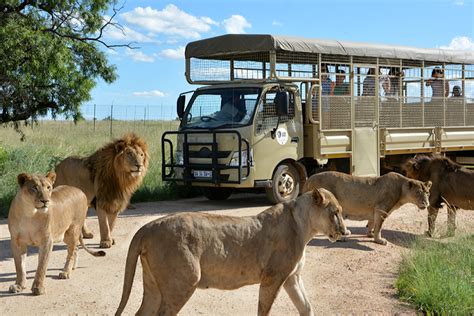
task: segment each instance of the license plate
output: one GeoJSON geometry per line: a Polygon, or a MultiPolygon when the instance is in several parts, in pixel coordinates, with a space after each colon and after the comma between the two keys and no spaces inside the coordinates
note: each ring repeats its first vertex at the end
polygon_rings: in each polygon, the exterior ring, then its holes
{"type": "Polygon", "coordinates": [[[204,170],[193,170],[193,174],[195,178],[212,178],[212,171],[204,170]]]}

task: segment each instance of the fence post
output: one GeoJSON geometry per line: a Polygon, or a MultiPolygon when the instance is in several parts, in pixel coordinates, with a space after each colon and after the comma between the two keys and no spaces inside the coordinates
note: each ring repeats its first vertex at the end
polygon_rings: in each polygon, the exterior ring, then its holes
{"type": "Polygon", "coordinates": [[[112,124],[113,118],[113,101],[111,105],[110,120],[110,138],[112,138],[113,126],[113,122],[112,124]]]}
{"type": "Polygon", "coordinates": [[[94,110],[93,119],[93,131],[95,134],[96,130],[96,104],[94,104],[93,112],[94,110]]]}

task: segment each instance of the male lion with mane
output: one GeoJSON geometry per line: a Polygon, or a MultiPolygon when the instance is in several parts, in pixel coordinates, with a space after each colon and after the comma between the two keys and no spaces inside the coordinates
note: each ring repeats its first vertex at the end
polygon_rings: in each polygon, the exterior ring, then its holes
{"type": "Polygon", "coordinates": [[[11,236],[11,246],[17,275],[15,284],[10,286],[9,291],[16,294],[26,288],[26,278],[25,263],[27,251],[27,246],[34,246],[39,248],[38,266],[32,287],[33,294],[40,295],[45,293],[44,281],[49,257],[52,251],[53,243],[63,240],[67,245],[68,252],[65,267],[59,274],[59,278],[68,279],[77,262],[77,254],[76,247],[79,243],[89,253],[95,256],[105,256],[105,252],[101,251],[97,252],[91,251],[84,245],[81,232],[87,214],[88,204],[85,194],[77,188],[69,186],[59,186],[52,189],[55,178],[54,172],[49,172],[46,177],[39,175],[32,175],[24,173],[19,174],[17,178],[20,188],[11,204],[8,217],[8,225],[11,236]]]}
{"type": "MultiPolygon", "coordinates": [[[[374,241],[379,244],[386,245],[387,241],[381,237],[381,231],[384,220],[394,211],[406,203],[413,203],[421,209],[428,207],[429,203],[429,190],[431,186],[431,181],[424,183],[417,180],[410,179],[400,174],[393,172],[388,173],[382,176],[356,176],[334,171],[328,171],[313,175],[306,181],[303,192],[317,188],[324,188],[332,192],[338,200],[343,209],[344,218],[356,220],[368,220],[368,229],[367,236],[374,237],[374,241]]],[[[346,235],[350,235],[350,231],[346,231],[346,235]]]]}
{"type": "Polygon", "coordinates": [[[447,204],[448,218],[448,223],[447,236],[454,236],[456,226],[455,221],[457,208],[469,210],[474,209],[474,171],[468,169],[450,160],[449,158],[438,155],[429,156],[425,155],[416,155],[415,157],[408,160],[405,164],[403,168],[408,177],[423,181],[430,180],[433,184],[430,191],[430,204],[428,208],[428,230],[424,233],[432,238],[435,230],[435,224],[438,213],[442,203],[447,204]]]}
{"type": "MultiPolygon", "coordinates": [[[[111,236],[118,214],[126,208],[132,195],[141,183],[147,171],[149,158],[147,145],[143,140],[134,134],[130,133],[107,144],[88,157],[68,157],[56,166],[57,179],[55,185],[65,184],[78,187],[86,194],[89,204],[95,208],[98,216],[101,240],[100,248],[110,248],[115,242],[111,236]]],[[[84,225],[84,238],[93,238],[91,234],[84,225]]]]}
{"type": "Polygon", "coordinates": [[[301,276],[304,263],[304,253],[306,244],[319,232],[324,233],[334,243],[345,231],[341,208],[334,196],[328,190],[320,189],[302,195],[295,200],[273,206],[255,216],[240,217],[194,213],[173,214],[153,221],[140,228],[131,241],[126,262],[124,284],[121,301],[116,314],[120,315],[123,311],[130,295],[138,258],[140,257],[143,270],[144,293],[142,303],[136,315],[176,315],[190,298],[197,288],[215,288],[229,290],[252,284],[260,284],[258,310],[258,315],[267,315],[282,285],[300,313],[304,315],[313,315],[312,308],[305,292],[301,276]]]}

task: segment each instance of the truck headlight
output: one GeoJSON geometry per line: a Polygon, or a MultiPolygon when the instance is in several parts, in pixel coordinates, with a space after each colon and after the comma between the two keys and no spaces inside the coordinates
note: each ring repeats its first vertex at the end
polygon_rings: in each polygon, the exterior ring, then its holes
{"type": "MultiPolygon", "coordinates": [[[[234,152],[230,161],[229,166],[238,166],[239,164],[239,152],[234,152]]],[[[244,150],[242,151],[241,152],[242,166],[247,166],[247,150],[244,150]]]]}

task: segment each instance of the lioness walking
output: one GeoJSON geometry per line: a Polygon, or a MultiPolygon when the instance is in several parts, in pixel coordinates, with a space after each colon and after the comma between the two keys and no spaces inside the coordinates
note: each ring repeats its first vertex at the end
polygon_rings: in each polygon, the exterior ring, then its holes
{"type": "Polygon", "coordinates": [[[17,275],[15,284],[10,286],[9,291],[15,293],[20,292],[26,288],[26,276],[25,265],[27,246],[34,246],[39,248],[38,266],[32,288],[33,295],[45,294],[44,280],[48,262],[54,242],[64,241],[67,245],[68,252],[65,267],[58,277],[62,279],[68,279],[77,262],[77,252],[76,247],[79,243],[89,253],[95,256],[105,256],[104,251],[91,251],[84,245],[81,232],[88,208],[87,198],[81,190],[70,186],[59,186],[53,190],[53,185],[56,176],[54,172],[50,172],[45,176],[22,173],[17,178],[20,188],[11,204],[8,217],[8,226],[11,236],[11,246],[17,275]]]}
{"type": "Polygon", "coordinates": [[[127,257],[122,298],[116,314],[120,315],[124,309],[130,294],[138,257],[140,257],[143,269],[144,290],[143,301],[137,315],[176,315],[192,295],[197,288],[214,288],[230,290],[247,285],[260,283],[258,311],[259,315],[267,315],[282,285],[285,289],[301,315],[313,315],[311,305],[307,298],[300,274],[303,268],[305,246],[317,232],[325,233],[333,243],[346,231],[342,216],[342,209],[332,194],[323,189],[306,193],[293,201],[276,205],[255,216],[243,217],[224,216],[201,213],[184,213],[167,216],[146,224],[136,233],[131,242],[127,257]]]}
{"type": "MultiPolygon", "coordinates": [[[[374,237],[375,242],[383,245],[387,245],[387,241],[381,237],[381,230],[384,220],[395,210],[407,203],[412,203],[421,209],[425,209],[429,204],[429,192],[431,185],[430,180],[424,183],[420,181],[407,178],[397,173],[391,172],[380,177],[372,176],[354,176],[339,172],[333,171],[329,171],[312,175],[306,182],[302,192],[304,192],[318,188],[324,188],[332,192],[338,200],[343,209],[344,217],[355,220],[368,220],[368,237],[374,237]]],[[[351,233],[347,230],[346,235],[351,233]]]]}

